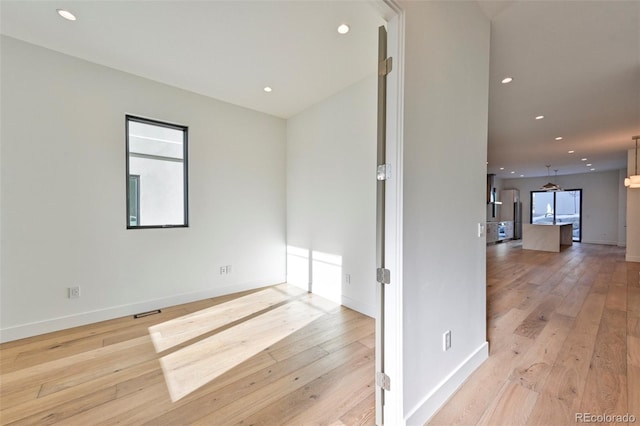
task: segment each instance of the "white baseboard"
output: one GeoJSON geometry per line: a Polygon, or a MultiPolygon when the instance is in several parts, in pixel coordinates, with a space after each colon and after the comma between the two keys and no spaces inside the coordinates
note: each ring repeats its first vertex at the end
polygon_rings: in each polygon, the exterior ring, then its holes
{"type": "Polygon", "coordinates": [[[268,281],[250,282],[231,285],[193,292],[180,294],[157,299],[116,306],[60,317],[0,329],[0,343],[11,341],[70,328],[149,311],[210,298],[268,286],[284,282],[284,276],[279,279],[268,281]]]}
{"type": "Polygon", "coordinates": [[[342,305],[372,318],[376,318],[376,307],[359,301],[343,295],[341,297],[342,305]]]}
{"type": "Polygon", "coordinates": [[[625,258],[626,261],[629,262],[640,262],[640,256],[635,256],[629,255],[627,254],[625,258]]]}
{"type": "Polygon", "coordinates": [[[584,240],[584,238],[581,242],[581,243],[588,244],[608,245],[618,246],[620,244],[616,241],[602,240],[584,240]]]}
{"type": "Polygon", "coordinates": [[[484,342],[481,346],[464,361],[429,394],[405,417],[405,424],[410,426],[417,425],[424,425],[437,411],[455,392],[469,376],[477,368],[488,358],[488,343],[484,342]]]}

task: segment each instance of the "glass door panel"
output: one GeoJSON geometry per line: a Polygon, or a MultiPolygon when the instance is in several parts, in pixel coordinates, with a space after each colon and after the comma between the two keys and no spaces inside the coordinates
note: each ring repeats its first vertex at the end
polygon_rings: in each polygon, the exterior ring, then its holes
{"type": "Polygon", "coordinates": [[[552,224],[554,220],[554,192],[536,192],[532,192],[531,215],[531,224],[552,224]]]}
{"type": "Polygon", "coordinates": [[[573,227],[573,241],[581,241],[581,190],[567,190],[556,193],[556,223],[572,223],[573,227]]]}
{"type": "Polygon", "coordinates": [[[580,189],[553,192],[537,191],[531,191],[531,223],[536,224],[571,223],[573,227],[573,241],[581,242],[581,205],[582,190],[580,189]]]}

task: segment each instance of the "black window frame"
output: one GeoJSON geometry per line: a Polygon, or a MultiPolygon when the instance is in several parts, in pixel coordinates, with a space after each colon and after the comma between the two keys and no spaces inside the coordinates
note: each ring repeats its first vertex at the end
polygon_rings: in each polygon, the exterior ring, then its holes
{"type": "MultiPolygon", "coordinates": [[[[129,174],[129,183],[128,190],[131,191],[131,184],[132,180],[135,184],[136,192],[135,202],[136,212],[136,222],[139,223],[140,221],[140,175],[133,174],[129,174]]],[[[131,223],[131,195],[128,191],[127,198],[127,206],[129,221],[129,226],[131,223]]]]}
{"type": "MultiPolygon", "coordinates": [[[[126,229],[147,229],[170,228],[189,228],[188,203],[188,142],[188,126],[181,125],[143,117],[127,114],[125,116],[125,153],[126,169],[125,173],[126,189],[126,229]],[[129,212],[130,208],[129,203],[130,197],[129,188],[130,167],[129,160],[130,156],[129,145],[129,122],[136,122],[151,125],[169,128],[182,131],[183,137],[183,206],[184,214],[183,212],[184,224],[139,225],[131,226],[130,221],[129,212]]],[[[139,192],[136,196],[140,197],[139,192]]],[[[138,209],[139,207],[139,199],[138,201],[138,209]]]]}
{"type": "MultiPolygon", "coordinates": [[[[556,223],[556,195],[558,191],[532,190],[530,193],[529,216],[530,220],[529,223],[533,225],[533,216],[532,212],[534,200],[534,193],[547,193],[552,192],[553,194],[554,207],[553,212],[553,222],[556,223]]],[[[580,203],[579,207],[580,215],[580,221],[579,232],[580,238],[576,239],[571,238],[573,242],[581,242],[583,233],[583,212],[582,208],[583,202],[583,192],[584,192],[582,188],[577,188],[573,189],[564,189],[562,192],[580,191],[580,203]]]]}

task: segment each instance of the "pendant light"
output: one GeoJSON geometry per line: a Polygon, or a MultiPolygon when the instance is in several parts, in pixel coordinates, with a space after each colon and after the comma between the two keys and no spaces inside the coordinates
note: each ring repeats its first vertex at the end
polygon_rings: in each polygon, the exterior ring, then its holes
{"type": "MultiPolygon", "coordinates": [[[[540,189],[546,191],[562,191],[562,189],[558,184],[549,182],[541,187],[540,189]]],[[[550,179],[550,165],[546,165],[546,166],[548,170],[548,176],[550,179]]],[[[559,170],[555,169],[556,175],[556,181],[557,179],[557,171],[559,170]]]]}
{"type": "Polygon", "coordinates": [[[635,174],[625,179],[624,183],[626,187],[633,189],[640,188],[640,176],[638,173],[638,140],[640,139],[640,135],[636,136],[631,137],[635,142],[635,174]]]}

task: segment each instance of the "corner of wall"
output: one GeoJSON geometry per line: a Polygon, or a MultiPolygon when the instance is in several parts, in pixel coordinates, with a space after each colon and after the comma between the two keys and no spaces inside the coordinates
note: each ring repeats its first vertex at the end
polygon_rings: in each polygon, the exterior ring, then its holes
{"type": "Polygon", "coordinates": [[[457,390],[471,374],[476,369],[487,359],[489,354],[488,347],[488,342],[484,342],[480,347],[465,360],[428,395],[422,400],[420,404],[411,411],[406,418],[406,425],[422,425],[436,413],[439,409],[457,390]]]}

